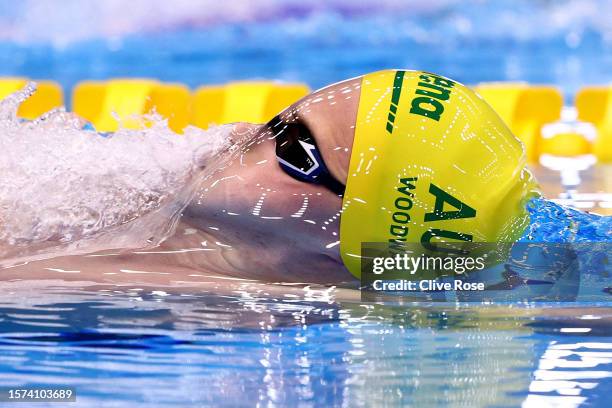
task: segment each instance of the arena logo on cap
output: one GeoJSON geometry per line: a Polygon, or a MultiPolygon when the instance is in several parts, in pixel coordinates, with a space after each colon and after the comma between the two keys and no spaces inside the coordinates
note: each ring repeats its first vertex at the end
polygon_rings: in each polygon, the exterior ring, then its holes
{"type": "Polygon", "coordinates": [[[423,74],[418,77],[422,80],[417,85],[418,87],[415,92],[416,95],[424,95],[415,97],[411,103],[410,113],[415,114],[439,121],[444,111],[444,106],[441,101],[448,101],[451,95],[451,88],[455,85],[454,81],[431,74],[423,74]]]}

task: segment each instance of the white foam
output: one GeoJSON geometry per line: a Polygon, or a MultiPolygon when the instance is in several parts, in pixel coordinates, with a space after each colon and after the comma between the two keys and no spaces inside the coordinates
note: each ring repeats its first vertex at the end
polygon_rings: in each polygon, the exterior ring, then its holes
{"type": "Polygon", "coordinates": [[[231,125],[215,127],[206,131],[193,127],[186,128],[183,136],[170,131],[162,117],[154,115],[145,116],[152,126],[141,130],[122,129],[108,137],[82,129],[82,121],[72,114],[59,109],[31,122],[20,121],[16,115],[19,104],[36,90],[33,83],[0,102],[0,265],[54,256],[91,252],[114,248],[141,248],[156,245],[171,233],[179,215],[201,180],[211,173],[220,162],[231,156],[231,125]]]}

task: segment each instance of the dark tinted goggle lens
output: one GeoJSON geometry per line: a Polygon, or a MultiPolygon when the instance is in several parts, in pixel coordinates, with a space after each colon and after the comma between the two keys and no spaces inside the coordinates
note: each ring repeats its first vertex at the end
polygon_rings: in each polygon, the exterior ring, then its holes
{"type": "Polygon", "coordinates": [[[333,177],[328,170],[322,158],[314,138],[306,126],[299,122],[287,123],[277,116],[268,123],[269,128],[275,137],[276,143],[276,155],[280,166],[291,176],[301,181],[320,184],[328,188],[335,193],[339,195],[344,195],[345,186],[333,177]]]}

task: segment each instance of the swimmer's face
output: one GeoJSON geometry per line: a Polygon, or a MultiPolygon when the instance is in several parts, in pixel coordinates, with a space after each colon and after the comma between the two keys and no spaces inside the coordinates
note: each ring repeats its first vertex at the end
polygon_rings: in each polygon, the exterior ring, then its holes
{"type": "MultiPolygon", "coordinates": [[[[221,269],[232,269],[236,275],[271,280],[331,283],[353,280],[352,276],[344,269],[339,253],[339,224],[342,197],[323,185],[296,180],[282,169],[277,160],[275,132],[267,125],[236,124],[232,136],[238,140],[248,139],[240,158],[205,185],[199,198],[187,210],[183,220],[210,235],[211,245],[222,246],[225,254],[221,262],[228,265],[216,265],[221,269]]],[[[352,145],[361,78],[338,83],[309,95],[288,108],[278,116],[285,123],[297,123],[305,127],[315,140],[321,155],[332,177],[345,185],[352,145]]]]}

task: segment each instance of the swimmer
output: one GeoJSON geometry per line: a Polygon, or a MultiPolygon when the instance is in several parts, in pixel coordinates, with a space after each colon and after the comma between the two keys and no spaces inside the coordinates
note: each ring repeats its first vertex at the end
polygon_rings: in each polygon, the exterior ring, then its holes
{"type": "MultiPolygon", "coordinates": [[[[266,124],[235,123],[230,137],[241,146],[241,156],[203,182],[183,212],[173,234],[156,247],[125,251],[111,256],[53,258],[3,270],[4,277],[22,277],[26,271],[47,269],[78,270],[95,281],[115,282],[139,276],[108,272],[117,269],[135,271],[156,271],[160,275],[143,277],[161,282],[184,279],[195,270],[222,276],[277,282],[293,282],[355,285],[359,276],[359,253],[361,242],[433,242],[440,240],[495,242],[515,242],[529,228],[529,216],[525,208],[529,199],[538,195],[535,182],[525,167],[525,156],[521,145],[486,103],[465,86],[443,77],[425,72],[388,70],[346,80],[319,90],[296,102],[266,124]]],[[[74,278],[68,273],[61,278],[74,278]]]]}

